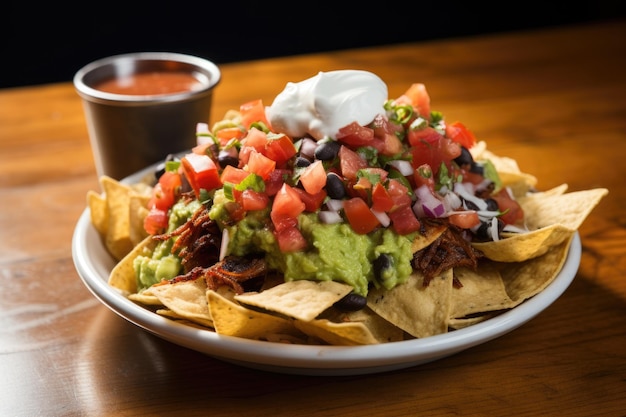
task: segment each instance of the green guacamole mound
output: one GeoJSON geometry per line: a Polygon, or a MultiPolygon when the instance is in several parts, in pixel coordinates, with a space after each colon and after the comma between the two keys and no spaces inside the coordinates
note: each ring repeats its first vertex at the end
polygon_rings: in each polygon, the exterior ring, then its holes
{"type": "Polygon", "coordinates": [[[255,213],[251,212],[241,222],[227,228],[230,237],[229,253],[238,256],[262,252],[270,267],[282,272],[286,281],[298,280],[339,281],[352,286],[356,294],[367,295],[370,284],[388,289],[405,282],[412,272],[411,262],[412,256],[411,246],[413,235],[401,236],[388,229],[381,229],[366,235],[356,234],[348,224],[323,224],[318,221],[316,214],[308,214],[299,216],[299,223],[302,234],[311,244],[310,249],[306,251],[287,253],[280,252],[276,240],[267,226],[268,213],[263,211],[255,213]],[[392,261],[391,266],[376,280],[373,262],[382,254],[387,254],[392,261]]]}

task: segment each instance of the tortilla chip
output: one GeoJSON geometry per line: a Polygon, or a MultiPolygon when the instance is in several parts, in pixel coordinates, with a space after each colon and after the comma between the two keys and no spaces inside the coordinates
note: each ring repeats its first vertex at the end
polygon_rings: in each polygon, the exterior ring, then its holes
{"type": "Polygon", "coordinates": [[[260,312],[246,308],[235,302],[230,300],[214,291],[210,290],[207,293],[207,301],[210,313],[217,333],[224,335],[233,336],[251,339],[263,340],[269,335],[283,334],[292,335],[301,333],[295,329],[292,319],[287,319],[270,314],[260,312]]]}
{"type": "Polygon", "coordinates": [[[558,245],[552,247],[542,256],[520,263],[511,264],[507,263],[498,264],[500,273],[507,293],[516,305],[542,291],[556,278],[566,260],[572,238],[575,234],[571,233],[569,237],[558,245]]]}
{"type": "Polygon", "coordinates": [[[542,255],[548,251],[550,247],[558,245],[573,235],[572,231],[561,225],[554,225],[530,232],[515,234],[499,241],[479,242],[473,242],[472,246],[482,252],[488,259],[499,262],[511,262],[513,263],[522,262],[542,255]]]}
{"type": "Polygon", "coordinates": [[[138,288],[134,266],[134,259],[139,256],[150,256],[158,242],[150,237],[145,239],[115,265],[110,274],[108,282],[109,284],[127,294],[136,293],[138,288]]]}
{"type": "Polygon", "coordinates": [[[132,244],[136,245],[148,236],[148,234],[144,227],[144,220],[149,211],[147,206],[150,196],[133,192],[130,193],[129,200],[129,238],[132,244]]]}
{"type": "Polygon", "coordinates": [[[107,203],[104,197],[94,191],[90,190],[87,194],[87,203],[90,210],[90,216],[91,222],[94,226],[102,238],[104,239],[107,233],[109,220],[107,203]]]}
{"type": "Polygon", "coordinates": [[[353,290],[352,286],[333,281],[320,281],[296,280],[285,282],[261,292],[252,292],[236,295],[235,298],[238,302],[282,314],[286,316],[309,322],[353,290]]]}
{"type": "Polygon", "coordinates": [[[602,198],[608,194],[608,190],[604,188],[592,189],[561,194],[547,193],[532,193],[518,200],[524,211],[527,227],[532,230],[558,224],[572,231],[577,230],[588,216],[593,209],[597,206],[602,198]]]}
{"type": "Polygon", "coordinates": [[[370,291],[368,295],[368,307],[385,319],[415,337],[420,338],[447,332],[447,322],[449,316],[453,274],[451,269],[431,280],[428,286],[423,286],[423,275],[415,273],[411,275],[406,283],[397,286],[390,290],[380,288],[370,291]]]}
{"type": "Polygon", "coordinates": [[[159,299],[163,305],[180,317],[201,324],[212,321],[206,298],[207,286],[205,278],[200,278],[195,280],[183,281],[174,283],[158,284],[150,287],[151,293],[159,299]]]}
{"type": "Polygon", "coordinates": [[[418,233],[413,242],[411,250],[414,253],[425,248],[434,242],[438,238],[446,231],[448,227],[445,223],[441,222],[429,222],[428,219],[422,219],[422,225],[423,233],[418,233]]]}
{"type": "Polygon", "coordinates": [[[481,264],[476,272],[467,268],[458,268],[454,270],[454,277],[462,284],[462,288],[453,288],[451,292],[451,302],[449,318],[462,318],[473,314],[499,310],[510,308],[517,303],[510,299],[506,291],[505,286],[498,270],[489,264],[481,264]]]}
{"type": "Polygon", "coordinates": [[[309,321],[294,321],[295,327],[305,333],[318,338],[332,345],[357,345],[376,344],[380,342],[374,337],[366,326],[360,322],[352,322],[338,323],[332,322],[326,319],[320,319],[309,321]]]}
{"type": "Polygon", "coordinates": [[[160,315],[174,320],[183,321],[187,324],[192,323],[198,325],[198,328],[213,328],[213,320],[206,320],[200,317],[195,317],[191,320],[186,314],[180,314],[170,309],[164,308],[156,310],[156,313],[160,315]]]}
{"type": "Polygon", "coordinates": [[[319,319],[327,319],[332,322],[339,323],[344,323],[355,322],[362,323],[366,327],[377,342],[382,343],[404,340],[404,331],[391,323],[384,319],[366,306],[361,310],[349,312],[340,311],[335,308],[330,308],[321,315],[319,319]]]}
{"type": "Polygon", "coordinates": [[[145,291],[144,292],[128,294],[128,298],[133,301],[148,306],[163,306],[159,298],[152,294],[145,291]]]}
{"type": "Polygon", "coordinates": [[[119,182],[107,176],[103,176],[100,180],[104,190],[108,213],[108,219],[107,232],[105,236],[105,244],[108,250],[115,259],[120,260],[133,249],[134,246],[130,240],[129,229],[129,205],[130,187],[119,182]]]}
{"type": "Polygon", "coordinates": [[[498,312],[488,312],[480,315],[463,318],[450,318],[448,324],[449,328],[453,330],[457,330],[471,326],[480,323],[496,316],[500,313],[498,312]]]}

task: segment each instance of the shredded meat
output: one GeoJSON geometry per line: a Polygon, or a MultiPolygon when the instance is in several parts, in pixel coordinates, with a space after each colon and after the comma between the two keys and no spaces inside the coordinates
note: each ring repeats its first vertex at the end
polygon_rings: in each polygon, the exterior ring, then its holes
{"type": "MultiPolygon", "coordinates": [[[[424,286],[428,285],[432,279],[450,268],[465,267],[475,270],[477,269],[479,259],[483,257],[482,253],[474,248],[463,236],[463,230],[453,225],[449,224],[446,230],[431,244],[415,253],[411,263],[414,270],[421,272],[424,276],[424,286]]],[[[463,286],[455,277],[453,284],[457,287],[463,286]]]]}
{"type": "Polygon", "coordinates": [[[165,240],[178,235],[178,238],[174,244],[172,249],[172,253],[177,253],[181,260],[184,272],[187,273],[198,267],[208,267],[214,264],[219,260],[219,256],[222,234],[216,222],[209,218],[209,210],[202,205],[193,215],[188,221],[170,233],[160,235],[155,238],[165,240]]]}

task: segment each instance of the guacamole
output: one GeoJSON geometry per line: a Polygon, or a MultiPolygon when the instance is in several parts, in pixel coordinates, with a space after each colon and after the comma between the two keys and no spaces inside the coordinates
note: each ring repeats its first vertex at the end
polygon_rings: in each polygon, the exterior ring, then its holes
{"type": "Polygon", "coordinates": [[[227,227],[230,239],[228,250],[231,255],[242,256],[252,253],[263,252],[270,267],[282,272],[286,281],[301,280],[338,281],[351,285],[357,294],[366,295],[371,282],[375,287],[392,288],[406,281],[412,272],[411,261],[412,257],[411,244],[414,234],[401,236],[388,229],[380,229],[367,235],[355,233],[347,223],[323,224],[318,221],[316,214],[303,214],[298,219],[302,234],[313,246],[307,251],[283,253],[279,250],[276,240],[266,224],[268,214],[263,211],[247,213],[246,217],[235,225],[227,227]],[[385,253],[391,261],[390,267],[376,273],[373,266],[375,260],[385,253]]]}

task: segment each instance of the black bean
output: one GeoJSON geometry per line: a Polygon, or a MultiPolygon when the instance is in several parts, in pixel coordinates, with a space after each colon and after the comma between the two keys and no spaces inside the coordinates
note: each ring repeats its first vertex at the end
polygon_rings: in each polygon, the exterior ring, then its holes
{"type": "Polygon", "coordinates": [[[221,150],[218,155],[218,163],[222,169],[229,165],[237,168],[239,164],[239,160],[237,152],[235,148],[231,148],[229,149],[221,150]]]}
{"type": "Polygon", "coordinates": [[[496,200],[492,198],[488,198],[484,200],[487,204],[487,210],[492,211],[496,211],[500,209],[496,200]]]}
{"type": "Polygon", "coordinates": [[[469,150],[465,147],[461,147],[461,155],[460,155],[456,158],[454,160],[459,167],[462,167],[466,165],[473,166],[474,162],[473,158],[469,150]]]}
{"type": "Polygon", "coordinates": [[[300,156],[298,156],[295,161],[294,163],[295,167],[305,167],[310,165],[312,163],[307,158],[300,156]]]}
{"type": "Polygon", "coordinates": [[[470,165],[470,172],[475,173],[480,175],[484,175],[484,170],[483,166],[475,162],[472,162],[470,165]]]}
{"type": "Polygon", "coordinates": [[[384,276],[385,272],[393,267],[393,258],[388,254],[382,253],[373,263],[373,270],[375,278],[380,282],[384,281],[384,276]]]}
{"type": "Polygon", "coordinates": [[[346,195],[346,189],[344,184],[340,176],[332,172],[327,173],[326,190],[328,197],[335,199],[343,199],[346,195]]]}
{"type": "Polygon", "coordinates": [[[329,161],[334,159],[337,157],[341,144],[333,140],[329,140],[331,141],[327,141],[319,143],[315,151],[315,158],[319,160],[325,161],[329,161]]]}
{"type": "Polygon", "coordinates": [[[363,309],[367,304],[367,298],[361,295],[354,293],[350,293],[345,296],[333,304],[338,309],[344,311],[357,311],[363,309]]]}

